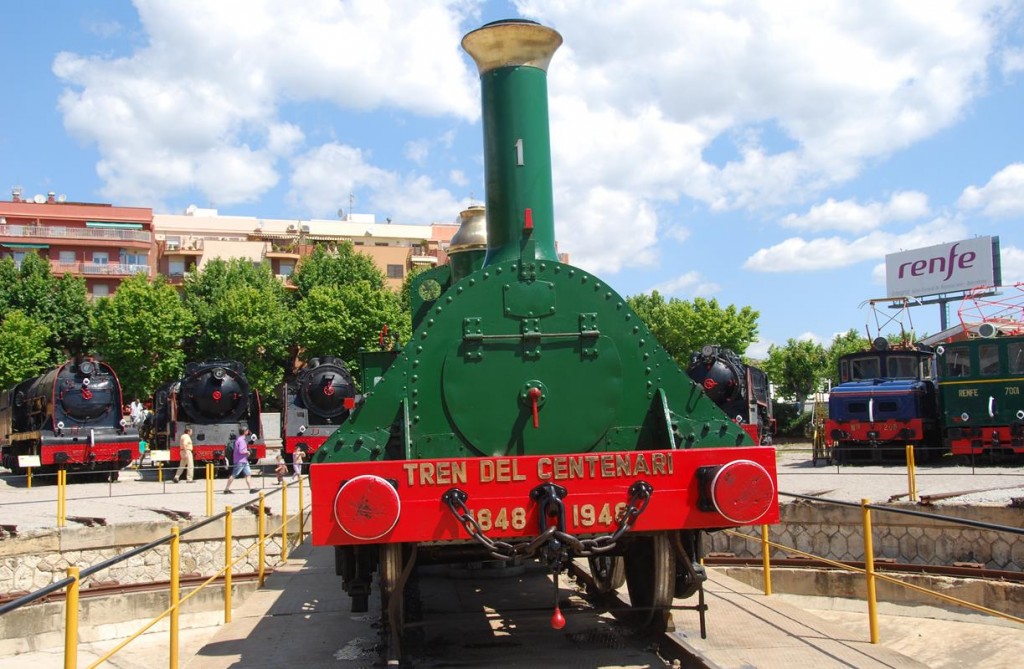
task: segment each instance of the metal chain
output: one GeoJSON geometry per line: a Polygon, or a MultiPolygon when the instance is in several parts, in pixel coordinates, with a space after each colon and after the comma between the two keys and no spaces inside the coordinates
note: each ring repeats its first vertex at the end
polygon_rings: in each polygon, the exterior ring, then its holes
{"type": "Polygon", "coordinates": [[[637,519],[648,506],[653,490],[652,485],[639,480],[630,487],[630,499],[619,520],[618,526],[613,533],[586,539],[580,539],[552,525],[530,541],[512,543],[492,539],[487,536],[466,505],[468,494],[457,488],[451,488],[443,494],[442,500],[472,539],[484,547],[493,558],[503,560],[531,557],[542,546],[553,538],[569,546],[577,557],[590,557],[600,555],[614,550],[619,539],[634,526],[637,519]]]}

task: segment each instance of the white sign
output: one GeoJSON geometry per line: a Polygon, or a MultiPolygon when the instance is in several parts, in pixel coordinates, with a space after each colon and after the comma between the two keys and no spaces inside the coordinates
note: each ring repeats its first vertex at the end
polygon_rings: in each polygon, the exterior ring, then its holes
{"type": "Polygon", "coordinates": [[[980,237],[971,239],[886,255],[886,273],[887,293],[889,297],[913,296],[918,297],[967,290],[981,286],[993,286],[1001,284],[998,237],[980,237]]]}
{"type": "Polygon", "coordinates": [[[171,459],[171,452],[168,450],[150,450],[149,453],[151,462],[169,462],[171,459]]]}
{"type": "Polygon", "coordinates": [[[22,468],[41,467],[40,456],[36,455],[18,455],[18,466],[22,468]]]}

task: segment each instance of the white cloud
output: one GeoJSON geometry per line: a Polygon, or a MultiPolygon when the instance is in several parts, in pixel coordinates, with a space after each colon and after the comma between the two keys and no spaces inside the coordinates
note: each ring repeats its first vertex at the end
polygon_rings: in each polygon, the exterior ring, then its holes
{"type": "Polygon", "coordinates": [[[744,354],[748,358],[759,360],[766,360],[768,357],[769,348],[776,345],[775,341],[758,339],[749,345],[744,354]]]}
{"type": "Polygon", "coordinates": [[[1002,57],[1001,69],[1004,76],[1008,77],[1019,72],[1024,71],[1024,48],[1008,48],[1003,52],[1002,57]]]}
{"type": "Polygon", "coordinates": [[[965,189],[959,199],[958,206],[966,210],[981,210],[982,214],[995,218],[1011,217],[1024,215],[1024,163],[1014,163],[1004,168],[996,174],[982,187],[970,186],[965,189]]]}
{"type": "MultiPolygon", "coordinates": [[[[104,183],[102,194],[116,202],[151,204],[195,190],[221,205],[256,200],[278,181],[279,159],[296,152],[309,133],[281,114],[305,102],[320,102],[351,110],[395,109],[421,115],[445,115],[472,121],[479,115],[476,75],[458,48],[464,22],[478,11],[473,1],[357,0],[341,3],[318,0],[295,0],[285,11],[273,0],[180,0],[170,3],[154,0],[135,0],[146,43],[125,58],[89,57],[63,52],[54,59],[53,71],[66,87],[58,102],[69,134],[97,148],[100,158],[97,170],[104,183]],[[246,170],[234,162],[243,155],[246,170]],[[240,179],[226,186],[224,178],[240,179]]],[[[345,128],[329,127],[318,131],[332,137],[345,128]]]]}
{"type": "Polygon", "coordinates": [[[645,292],[649,293],[656,290],[661,294],[668,297],[688,298],[693,297],[709,297],[720,291],[720,286],[707,280],[698,271],[691,271],[673,279],[663,282],[652,287],[645,292]]]}
{"type": "Polygon", "coordinates": [[[603,187],[594,187],[578,194],[578,198],[570,198],[556,190],[555,197],[563,205],[555,210],[557,221],[556,234],[559,245],[571,253],[574,265],[606,275],[613,274],[624,267],[653,265],[656,259],[657,215],[644,200],[625,190],[615,190],[603,187]]]}
{"type": "Polygon", "coordinates": [[[397,223],[417,224],[431,222],[433,213],[459,211],[460,203],[446,190],[437,188],[428,177],[420,176],[403,176],[368,163],[359,149],[339,144],[328,144],[297,157],[293,162],[293,175],[288,196],[290,202],[310,212],[312,216],[331,216],[350,193],[359,192],[365,193],[359,205],[360,210],[375,212],[391,218],[397,223]]]}
{"type": "Polygon", "coordinates": [[[670,225],[665,227],[664,232],[666,237],[681,243],[685,242],[691,236],[692,232],[688,227],[681,225],[670,225]]]}
{"type": "Polygon", "coordinates": [[[798,341],[808,341],[813,342],[819,344],[825,344],[825,339],[813,332],[808,331],[801,334],[794,338],[798,341]]]}
{"type": "Polygon", "coordinates": [[[454,184],[458,186],[466,186],[469,182],[465,174],[462,170],[454,169],[449,172],[449,180],[454,184]]]}
{"type": "Polygon", "coordinates": [[[1024,250],[1013,246],[1007,245],[1000,248],[1002,283],[1004,285],[1010,285],[1015,283],[1024,282],[1024,250]]]}
{"type": "Polygon", "coordinates": [[[782,226],[815,231],[831,229],[850,232],[865,232],[879,227],[891,221],[911,220],[925,216],[929,213],[927,196],[921,192],[909,191],[892,194],[888,203],[872,202],[862,206],[853,200],[837,201],[829,197],[825,203],[813,206],[805,215],[790,214],[781,221],[782,226]]]}
{"type": "Polygon", "coordinates": [[[875,285],[886,285],[886,266],[884,262],[875,265],[871,271],[871,282],[875,285]]]}
{"type": "Polygon", "coordinates": [[[832,270],[866,260],[876,260],[903,249],[924,247],[962,238],[968,235],[966,227],[959,222],[939,218],[929,223],[917,226],[906,233],[894,234],[876,231],[855,239],[850,240],[840,237],[832,237],[807,240],[801,237],[789,238],[769,248],[759,250],[746,260],[743,267],[751,271],[779,273],[801,271],[832,270]]]}
{"type": "Polygon", "coordinates": [[[969,102],[980,92],[1003,17],[991,3],[960,5],[950,2],[920,4],[827,2],[805,3],[750,2],[737,0],[683,4],[669,0],[615,4],[596,12],[586,0],[563,0],[557,3],[520,0],[520,10],[560,29],[566,43],[551,67],[552,113],[558,154],[571,155],[587,176],[622,170],[652,198],[670,182],[686,194],[719,208],[782,203],[857,175],[866,161],[902,149],[956,122],[969,102]],[[736,156],[723,165],[708,162],[703,155],[717,138],[731,139],[736,156]],[[637,132],[637,121],[651,132],[637,132]]]}
{"type": "Polygon", "coordinates": [[[429,154],[429,143],[425,140],[419,140],[406,143],[405,149],[405,156],[411,161],[422,166],[429,154]]]}

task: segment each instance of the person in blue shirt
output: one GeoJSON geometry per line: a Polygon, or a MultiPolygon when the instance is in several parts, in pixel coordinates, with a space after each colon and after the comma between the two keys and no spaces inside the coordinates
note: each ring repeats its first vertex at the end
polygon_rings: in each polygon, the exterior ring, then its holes
{"type": "Polygon", "coordinates": [[[227,481],[224,494],[233,494],[230,489],[233,482],[238,477],[243,476],[252,494],[258,493],[258,489],[254,487],[248,458],[249,454],[248,444],[251,433],[251,429],[247,428],[235,439],[233,454],[233,470],[227,481]]]}

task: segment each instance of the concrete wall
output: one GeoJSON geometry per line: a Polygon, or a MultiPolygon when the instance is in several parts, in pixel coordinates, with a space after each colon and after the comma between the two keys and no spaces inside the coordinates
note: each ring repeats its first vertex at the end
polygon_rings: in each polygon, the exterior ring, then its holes
{"type": "MultiPolygon", "coordinates": [[[[985,568],[1024,572],[1024,542],[1017,535],[960,526],[946,522],[876,511],[872,511],[874,555],[878,558],[891,558],[898,562],[917,564],[950,566],[957,562],[981,563],[985,568]]],[[[796,502],[782,505],[780,524],[770,527],[769,540],[815,555],[839,561],[863,561],[865,557],[861,509],[806,502],[796,502]]],[[[1019,528],[1024,526],[1024,509],[1001,507],[961,506],[922,507],[907,504],[907,509],[1019,528]]],[[[750,541],[718,532],[705,541],[705,552],[730,552],[739,557],[761,557],[760,527],[742,529],[744,534],[756,537],[757,541],[750,541]]],[[[775,548],[772,557],[799,557],[775,548]]]]}
{"type": "MultiPolygon", "coordinates": [[[[13,538],[0,539],[0,593],[28,593],[65,578],[67,568],[72,565],[85,568],[166,536],[172,527],[171,522],[155,521],[106,526],[39,530],[13,538]]],[[[224,524],[221,520],[182,537],[180,551],[181,574],[210,576],[224,566],[224,524]]],[[[133,584],[169,580],[170,546],[166,544],[130,558],[83,581],[82,587],[87,588],[94,584],[133,584]]],[[[255,544],[258,532],[256,516],[246,510],[233,513],[232,526],[234,540],[233,555],[239,557],[255,544]]],[[[279,532],[267,542],[266,556],[268,567],[277,564],[280,556],[281,536],[279,532]]],[[[258,566],[258,550],[254,550],[234,567],[234,573],[254,573],[258,566]]],[[[282,524],[280,515],[267,516],[265,527],[268,532],[282,524]]],[[[289,529],[290,545],[297,540],[298,518],[292,518],[289,529]]]]}

